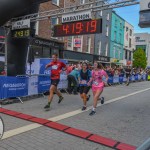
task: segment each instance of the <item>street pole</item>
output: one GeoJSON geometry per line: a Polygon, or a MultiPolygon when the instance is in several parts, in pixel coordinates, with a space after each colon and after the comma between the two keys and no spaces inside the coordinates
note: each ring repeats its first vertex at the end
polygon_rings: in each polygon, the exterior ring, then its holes
{"type": "Polygon", "coordinates": [[[8,48],[7,44],[8,40],[8,35],[10,31],[10,29],[6,27],[5,28],[5,44],[4,42],[5,46],[5,64],[4,69],[6,73],[6,77],[8,73],[7,74],[8,69],[7,71],[8,64],[7,66],[7,60],[8,48]]]}

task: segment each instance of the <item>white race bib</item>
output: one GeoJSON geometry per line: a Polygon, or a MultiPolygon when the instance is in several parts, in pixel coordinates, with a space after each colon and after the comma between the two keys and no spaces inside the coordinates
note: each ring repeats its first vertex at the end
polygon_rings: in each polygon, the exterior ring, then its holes
{"type": "Polygon", "coordinates": [[[57,70],[58,68],[58,66],[57,65],[53,65],[52,68],[52,70],[57,70]]]}

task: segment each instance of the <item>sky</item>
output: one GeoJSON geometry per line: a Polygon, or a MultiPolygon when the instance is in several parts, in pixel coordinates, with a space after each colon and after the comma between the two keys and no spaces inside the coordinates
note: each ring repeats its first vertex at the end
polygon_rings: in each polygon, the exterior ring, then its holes
{"type": "Polygon", "coordinates": [[[141,28],[138,26],[139,22],[139,15],[140,5],[135,5],[131,6],[123,7],[115,9],[114,9],[118,15],[119,15],[128,22],[132,25],[134,26],[134,33],[141,33],[146,32],[150,33],[150,27],[148,28],[141,28]]]}

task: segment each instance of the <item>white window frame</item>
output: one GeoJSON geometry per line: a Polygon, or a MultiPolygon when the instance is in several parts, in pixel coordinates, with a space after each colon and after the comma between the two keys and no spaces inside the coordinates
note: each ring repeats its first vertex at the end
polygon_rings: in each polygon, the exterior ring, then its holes
{"type": "Polygon", "coordinates": [[[106,36],[109,36],[109,27],[110,26],[106,25],[106,36]]]}
{"type": "Polygon", "coordinates": [[[67,39],[67,50],[72,50],[73,52],[73,43],[74,37],[73,36],[69,36],[67,39]],[[71,45],[72,46],[68,46],[68,40],[70,37],[71,45]]]}
{"type": "Polygon", "coordinates": [[[99,16],[102,17],[103,16],[103,12],[102,9],[99,13],[99,16]]]}
{"type": "Polygon", "coordinates": [[[52,0],[52,4],[58,6],[59,6],[60,1],[58,0],[57,1],[57,3],[53,2],[53,0],[52,0]]]}
{"type": "Polygon", "coordinates": [[[108,54],[108,43],[106,43],[106,50],[105,48],[106,52],[105,50],[105,56],[109,55],[108,54]]]}
{"type": "Polygon", "coordinates": [[[83,5],[81,4],[85,4],[85,0],[80,0],[80,4],[83,5]]]}
{"type": "Polygon", "coordinates": [[[100,56],[102,52],[101,49],[101,41],[99,41],[98,48],[98,53],[100,56]]]}
{"type": "MultiPolygon", "coordinates": [[[[50,19],[50,23],[51,29],[52,31],[53,26],[57,24],[58,24],[59,19],[57,18],[59,17],[51,17],[50,19]],[[52,18],[56,18],[57,20],[56,19],[56,24],[52,24],[51,18],[52,20],[52,18]]],[[[56,39],[58,39],[58,37],[55,37],[51,36],[51,38],[56,39]]]]}
{"type": "Polygon", "coordinates": [[[108,22],[110,19],[110,15],[111,14],[107,13],[107,18],[108,22]]]}

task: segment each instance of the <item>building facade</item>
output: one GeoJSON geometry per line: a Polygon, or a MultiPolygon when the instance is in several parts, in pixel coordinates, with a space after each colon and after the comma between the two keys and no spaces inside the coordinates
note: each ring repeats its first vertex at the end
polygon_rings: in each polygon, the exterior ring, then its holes
{"type": "Polygon", "coordinates": [[[124,61],[124,65],[130,64],[131,65],[132,65],[133,55],[133,51],[135,50],[134,41],[135,41],[134,36],[134,27],[132,25],[125,21],[124,32],[124,53],[123,57],[124,61]]]}
{"type": "Polygon", "coordinates": [[[143,49],[145,51],[147,59],[147,66],[150,66],[150,34],[148,33],[136,33],[134,34],[135,38],[135,49],[137,50],[139,48],[143,49]]]}
{"type": "Polygon", "coordinates": [[[124,32],[125,20],[123,19],[113,11],[112,14],[111,30],[111,34],[110,47],[110,54],[111,62],[118,62],[122,60],[123,60],[124,52],[123,47],[124,49],[124,32]]]}
{"type": "MultiPolygon", "coordinates": [[[[97,12],[96,17],[98,18],[102,18],[102,33],[99,34],[95,34],[94,47],[94,54],[97,55],[104,56],[109,58],[110,56],[110,43],[111,27],[111,21],[112,11],[110,8],[109,10],[105,10],[97,12]]],[[[106,60],[109,61],[109,59],[106,60]]]]}

